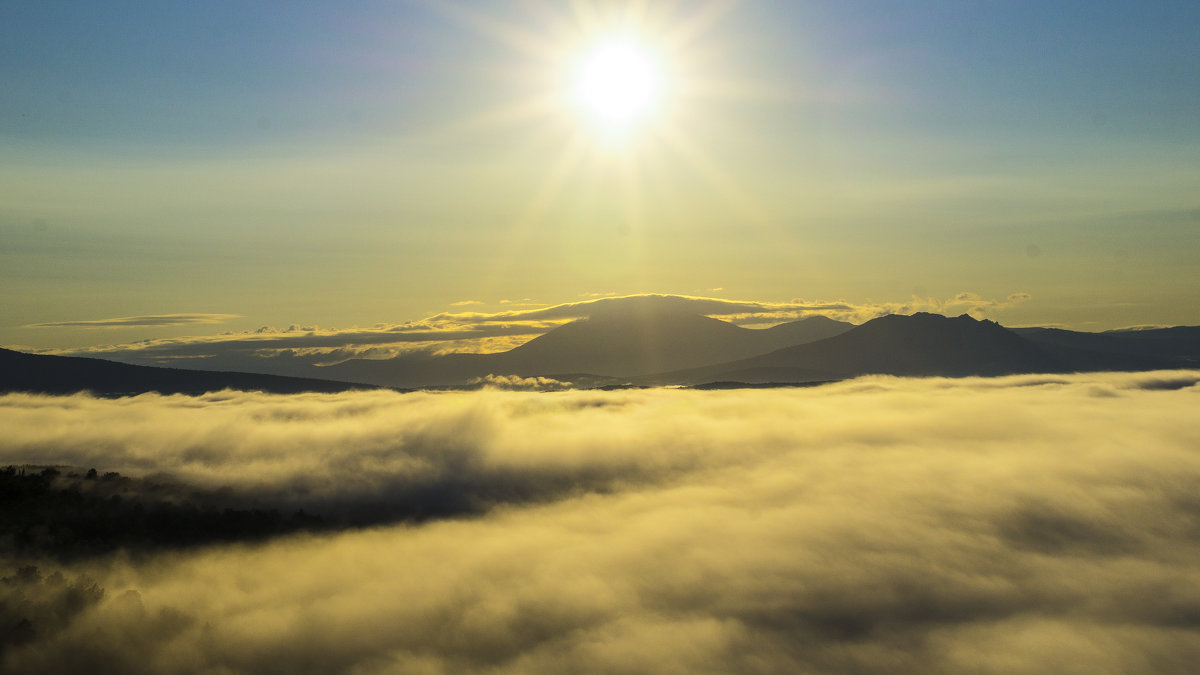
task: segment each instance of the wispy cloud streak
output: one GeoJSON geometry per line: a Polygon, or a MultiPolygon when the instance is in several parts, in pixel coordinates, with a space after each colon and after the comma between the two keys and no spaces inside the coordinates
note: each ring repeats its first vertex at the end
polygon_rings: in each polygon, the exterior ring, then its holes
{"type": "Polygon", "coordinates": [[[241,316],[233,314],[192,313],[178,313],[174,314],[148,315],[109,318],[94,320],[83,320],[50,322],[30,324],[26,327],[41,328],[58,328],[65,327],[88,328],[174,326],[197,324],[219,324],[241,316]]]}

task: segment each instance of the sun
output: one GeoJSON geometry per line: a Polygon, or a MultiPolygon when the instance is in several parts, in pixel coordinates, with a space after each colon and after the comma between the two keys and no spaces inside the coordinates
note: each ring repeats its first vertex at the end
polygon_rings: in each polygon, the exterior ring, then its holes
{"type": "Polygon", "coordinates": [[[618,131],[627,129],[653,111],[662,96],[663,82],[661,65],[653,54],[633,40],[619,39],[605,42],[597,46],[584,56],[574,74],[573,95],[574,103],[598,126],[605,131],[618,131]]]}

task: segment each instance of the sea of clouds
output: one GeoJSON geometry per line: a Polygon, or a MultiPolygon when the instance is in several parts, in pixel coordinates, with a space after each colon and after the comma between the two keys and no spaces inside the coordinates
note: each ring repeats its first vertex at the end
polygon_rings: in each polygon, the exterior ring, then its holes
{"type": "Polygon", "coordinates": [[[719,391],[669,390],[412,393],[375,392],[286,396],[228,392],[198,397],[148,395],[122,399],[17,395],[0,396],[0,464],[57,464],[141,476],[164,475],[250,503],[303,507],[323,514],[372,514],[373,527],[136,557],[120,553],[67,564],[40,560],[39,569],[103,588],[85,607],[3,654],[2,672],[239,673],[899,673],[1191,673],[1200,656],[1200,371],[1171,372],[961,379],[868,377],[816,388],[719,391]]]}

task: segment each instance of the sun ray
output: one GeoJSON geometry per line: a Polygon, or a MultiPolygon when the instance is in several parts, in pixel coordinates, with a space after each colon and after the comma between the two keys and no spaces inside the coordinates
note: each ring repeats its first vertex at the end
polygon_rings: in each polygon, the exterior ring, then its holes
{"type": "Polygon", "coordinates": [[[546,39],[546,35],[508,20],[502,20],[489,16],[481,10],[469,8],[457,3],[445,2],[428,2],[427,5],[431,10],[467,27],[530,56],[547,61],[557,58],[558,46],[555,41],[546,39]]]}
{"type": "Polygon", "coordinates": [[[558,198],[567,179],[575,173],[586,153],[586,142],[578,133],[568,139],[549,168],[543,175],[537,188],[522,208],[520,215],[512,220],[503,249],[498,251],[493,261],[486,286],[493,287],[507,275],[507,271],[520,259],[519,251],[526,246],[552,205],[558,198]]]}

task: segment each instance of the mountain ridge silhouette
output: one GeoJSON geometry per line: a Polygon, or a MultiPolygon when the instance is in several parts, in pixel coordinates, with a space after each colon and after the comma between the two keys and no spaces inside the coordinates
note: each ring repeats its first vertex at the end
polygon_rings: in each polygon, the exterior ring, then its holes
{"type": "Polygon", "coordinates": [[[374,385],[309,378],[239,372],[193,370],[128,364],[94,358],[31,354],[0,348],[0,392],[25,392],[49,394],[66,394],[87,391],[99,396],[124,396],[148,393],[196,395],[226,389],[234,389],[284,394],[308,392],[337,393],[357,389],[375,389],[374,385]]]}
{"type": "Polygon", "coordinates": [[[240,372],[203,371],[133,365],[91,358],[36,355],[0,349],[0,391],[67,393],[87,390],[106,397],[150,392],[195,394],[229,388],[284,393],[307,391],[335,392],[379,386],[401,388],[469,386],[489,376],[551,377],[584,386],[800,383],[829,381],[869,374],[908,376],[992,376],[1021,373],[1168,369],[1200,366],[1200,327],[1179,327],[1123,332],[1086,333],[1047,328],[1006,328],[990,320],[925,313],[883,316],[856,326],[822,317],[811,317],[763,329],[749,329],[706,316],[678,311],[606,312],[567,323],[506,352],[379,360],[354,360],[309,370],[317,377],[291,377],[240,372]]]}
{"type": "Polygon", "coordinates": [[[771,353],[690,370],[663,373],[633,380],[643,384],[694,384],[718,381],[739,381],[748,383],[833,380],[869,374],[908,376],[994,376],[1020,373],[1113,370],[1146,370],[1187,366],[1185,358],[1177,354],[1130,348],[1105,352],[1075,346],[1034,341],[989,320],[977,320],[965,314],[955,317],[920,312],[912,315],[888,315],[876,318],[839,335],[811,343],[784,348],[771,353]]]}

